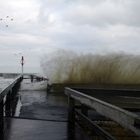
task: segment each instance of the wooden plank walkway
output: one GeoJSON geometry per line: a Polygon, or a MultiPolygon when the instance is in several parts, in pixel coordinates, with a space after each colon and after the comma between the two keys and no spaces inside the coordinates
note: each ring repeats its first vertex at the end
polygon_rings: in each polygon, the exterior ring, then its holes
{"type": "Polygon", "coordinates": [[[67,97],[63,94],[52,93],[50,94],[45,91],[35,90],[31,88],[28,91],[26,87],[30,87],[28,86],[34,87],[33,84],[38,84],[36,83],[30,83],[30,81],[26,79],[25,78],[21,84],[21,87],[18,93],[19,98],[16,116],[7,118],[7,121],[11,122],[9,126],[7,126],[7,128],[8,132],[6,136],[6,140],[71,140],[71,139],[79,140],[81,139],[86,140],[90,139],[82,132],[78,126],[76,127],[75,131],[71,130],[71,129],[68,124],[67,119],[67,97]]]}
{"type": "MultiPolygon", "coordinates": [[[[125,91],[121,90],[93,89],[81,89],[75,88],[78,90],[72,89],[66,89],[69,101],[64,93],[54,89],[49,92],[45,91],[43,87],[47,85],[47,81],[39,81],[32,79],[33,80],[26,79],[22,80],[21,86],[16,97],[14,98],[18,98],[18,102],[15,115],[10,115],[6,112],[5,108],[3,109],[5,117],[4,116],[5,128],[5,139],[1,140],[61,140],[90,140],[94,139],[101,140],[114,140],[114,138],[118,140],[139,140],[139,137],[133,132],[129,130],[125,129],[120,125],[114,121],[108,118],[112,118],[115,120],[120,120],[121,116],[123,117],[132,119],[132,121],[127,120],[127,125],[133,126],[133,121],[137,125],[139,125],[139,120],[135,116],[139,115],[140,104],[139,91],[125,91]],[[133,111],[137,111],[139,113],[132,115],[131,111],[129,114],[127,111],[121,110],[124,108],[133,111]],[[91,110],[91,102],[94,98],[94,108],[97,110],[91,110]],[[122,109],[113,106],[116,105],[122,108],[122,109]],[[71,98],[75,98],[77,100],[76,102],[71,98]],[[113,115],[117,113],[119,117],[116,119],[117,115],[113,115]],[[111,115],[106,112],[110,112],[111,109],[111,115]],[[68,108],[68,100],[70,104],[68,108]],[[83,90],[85,94],[81,93],[83,90]],[[72,119],[70,121],[70,115],[72,119]],[[75,119],[77,121],[71,121],[75,119]],[[67,115],[69,111],[69,116],[67,115]],[[129,96],[125,96],[129,94],[129,96]],[[106,117],[103,116],[106,115],[106,117]]],[[[120,124],[124,124],[124,122],[120,121],[120,124]]],[[[134,125],[134,127],[140,127],[135,125],[134,125]]]]}

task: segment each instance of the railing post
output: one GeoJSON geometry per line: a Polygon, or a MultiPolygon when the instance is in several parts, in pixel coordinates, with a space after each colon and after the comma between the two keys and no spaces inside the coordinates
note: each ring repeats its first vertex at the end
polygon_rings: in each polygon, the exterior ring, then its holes
{"type": "Polygon", "coordinates": [[[6,97],[6,102],[5,111],[5,115],[9,117],[10,115],[11,117],[11,95],[10,90],[6,97]]]}
{"type": "Polygon", "coordinates": [[[74,125],[75,123],[75,103],[74,99],[69,96],[68,99],[69,108],[68,117],[68,121],[72,124],[74,125]]]}
{"type": "Polygon", "coordinates": [[[0,103],[0,140],[4,140],[4,118],[3,115],[4,117],[3,106],[3,99],[0,103]]]}
{"type": "Polygon", "coordinates": [[[68,97],[68,106],[69,104],[68,113],[68,140],[69,140],[75,139],[75,100],[69,96],[68,97]]]}
{"type": "Polygon", "coordinates": [[[9,115],[14,116],[15,112],[15,105],[16,99],[15,101],[16,97],[16,94],[18,86],[18,83],[16,83],[14,87],[12,89],[11,97],[11,101],[10,106],[11,104],[11,111],[10,109],[11,113],[11,114],[9,115]]]}

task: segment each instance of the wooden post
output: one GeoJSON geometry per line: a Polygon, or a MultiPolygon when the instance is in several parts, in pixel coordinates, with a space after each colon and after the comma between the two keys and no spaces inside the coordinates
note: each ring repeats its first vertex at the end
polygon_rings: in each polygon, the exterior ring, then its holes
{"type": "Polygon", "coordinates": [[[15,112],[16,102],[16,97],[17,99],[16,95],[18,86],[18,83],[16,83],[14,87],[13,86],[12,91],[10,99],[10,116],[14,116],[15,112]]]}
{"type": "Polygon", "coordinates": [[[0,103],[0,140],[4,140],[4,118],[3,115],[4,117],[3,106],[3,99],[0,103]]]}
{"type": "Polygon", "coordinates": [[[69,110],[68,115],[68,121],[72,124],[74,125],[75,123],[75,103],[74,99],[73,99],[70,97],[68,97],[69,110]]]}
{"type": "Polygon", "coordinates": [[[6,97],[6,101],[5,110],[5,115],[9,117],[10,115],[11,117],[11,95],[10,90],[6,97]]]}
{"type": "Polygon", "coordinates": [[[74,99],[69,96],[68,99],[69,110],[68,111],[68,140],[76,139],[75,138],[75,103],[74,99]]]}

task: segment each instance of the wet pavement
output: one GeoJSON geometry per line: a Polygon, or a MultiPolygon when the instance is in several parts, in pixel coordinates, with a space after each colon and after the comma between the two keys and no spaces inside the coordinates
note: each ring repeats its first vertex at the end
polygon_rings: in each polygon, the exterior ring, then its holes
{"type": "Polygon", "coordinates": [[[9,131],[8,135],[7,140],[75,140],[73,139],[78,140],[84,139],[82,140],[88,140],[88,139],[80,129],[79,126],[75,127],[75,131],[74,131],[69,127],[67,119],[68,118],[67,101],[67,97],[62,93],[52,93],[54,92],[48,93],[43,90],[36,90],[31,88],[33,84],[34,83],[30,83],[30,81],[26,81],[24,80],[21,85],[21,87],[18,94],[19,98],[15,118],[10,119],[11,123],[10,128],[9,126],[9,131]],[[29,91],[26,87],[27,84],[29,88],[29,91]]]}
{"type": "Polygon", "coordinates": [[[66,140],[67,138],[67,131],[66,127],[67,124],[63,122],[59,122],[45,121],[34,120],[24,119],[14,119],[12,120],[11,129],[12,130],[11,132],[8,139],[11,140],[66,140]]]}
{"type": "Polygon", "coordinates": [[[21,103],[22,104],[20,112],[20,117],[32,118],[39,119],[52,120],[67,121],[67,98],[63,95],[56,95],[52,93],[49,93],[52,95],[47,94],[46,91],[20,91],[21,103]]]}

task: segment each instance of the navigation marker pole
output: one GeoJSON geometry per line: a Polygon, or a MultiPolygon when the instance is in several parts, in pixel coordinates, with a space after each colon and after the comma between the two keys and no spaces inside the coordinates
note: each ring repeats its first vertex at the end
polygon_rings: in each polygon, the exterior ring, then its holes
{"type": "Polygon", "coordinates": [[[24,59],[23,55],[21,59],[22,71],[22,77],[23,75],[23,67],[24,63],[24,59]]]}

